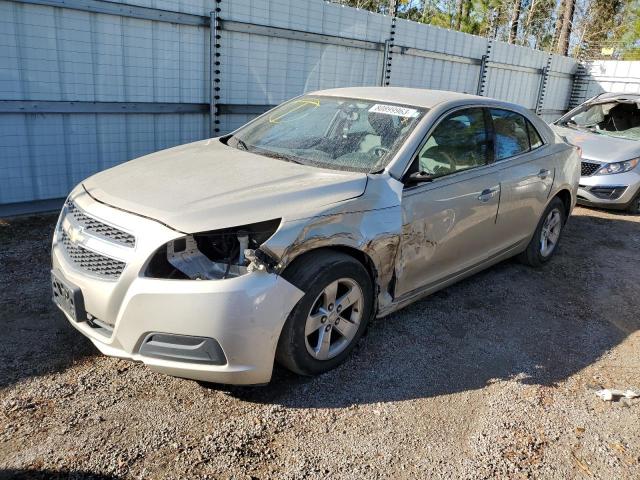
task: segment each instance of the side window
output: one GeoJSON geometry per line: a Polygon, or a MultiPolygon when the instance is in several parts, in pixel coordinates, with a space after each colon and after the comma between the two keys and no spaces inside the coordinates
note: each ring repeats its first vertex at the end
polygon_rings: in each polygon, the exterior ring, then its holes
{"type": "Polygon", "coordinates": [[[527,132],[527,125],[528,121],[521,115],[517,113],[504,110],[492,109],[490,111],[493,123],[495,138],[496,161],[502,160],[519,154],[530,150],[529,141],[529,135],[527,132]]]}
{"type": "Polygon", "coordinates": [[[529,135],[531,150],[533,150],[542,146],[543,144],[542,140],[537,131],[529,121],[527,121],[527,127],[529,135]]]}
{"type": "Polygon", "coordinates": [[[419,153],[419,170],[435,176],[441,176],[487,164],[490,158],[488,134],[482,109],[478,108],[471,108],[455,112],[439,123],[419,153]]]}

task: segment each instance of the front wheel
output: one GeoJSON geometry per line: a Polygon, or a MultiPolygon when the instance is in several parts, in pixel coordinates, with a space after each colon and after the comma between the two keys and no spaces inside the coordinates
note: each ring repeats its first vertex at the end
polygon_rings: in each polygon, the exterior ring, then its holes
{"type": "Polygon", "coordinates": [[[565,208],[563,203],[560,199],[556,197],[550,203],[545,210],[541,218],[533,236],[526,250],[519,255],[519,260],[525,264],[537,267],[547,262],[552,257],[556,250],[559,242],[566,217],[565,208]]]}
{"type": "Polygon", "coordinates": [[[343,253],[329,250],[323,250],[308,254],[297,260],[282,274],[287,280],[305,292],[304,296],[292,310],[283,328],[278,344],[276,358],[279,363],[295,373],[306,375],[312,375],[322,373],[336,367],[347,357],[361,336],[372,313],[373,291],[371,279],[367,271],[359,261],[343,253]]]}
{"type": "Polygon", "coordinates": [[[627,208],[627,213],[633,214],[636,215],[640,214],[640,191],[631,202],[627,208]]]}

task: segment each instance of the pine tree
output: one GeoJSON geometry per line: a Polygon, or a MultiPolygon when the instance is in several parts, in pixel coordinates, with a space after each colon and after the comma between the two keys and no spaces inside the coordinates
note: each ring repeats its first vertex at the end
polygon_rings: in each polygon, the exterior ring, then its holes
{"type": "Polygon", "coordinates": [[[576,0],[564,0],[564,5],[562,13],[562,22],[557,45],[556,53],[563,55],[567,55],[569,50],[569,43],[573,25],[573,18],[576,4],[576,0]]]}
{"type": "Polygon", "coordinates": [[[512,13],[510,24],[510,29],[509,38],[508,42],[512,44],[516,43],[516,41],[518,34],[518,29],[521,9],[522,7],[522,0],[515,0],[512,13]]]}
{"type": "Polygon", "coordinates": [[[640,57],[640,0],[331,0],[338,3],[389,15],[393,3],[398,2],[398,17],[496,39],[567,55],[571,46],[571,54],[593,58],[601,55],[602,47],[614,48],[614,57],[640,57]]]}
{"type": "Polygon", "coordinates": [[[556,0],[531,0],[527,7],[526,12],[524,12],[524,25],[522,29],[521,44],[527,46],[534,48],[549,50],[552,44],[554,27],[553,22],[553,12],[556,5],[556,0]]]}
{"type": "Polygon", "coordinates": [[[589,58],[596,58],[602,55],[602,50],[608,47],[617,47],[624,30],[628,26],[621,22],[621,15],[625,8],[630,2],[622,0],[592,0],[580,26],[580,40],[579,44],[580,54],[589,58]]]}

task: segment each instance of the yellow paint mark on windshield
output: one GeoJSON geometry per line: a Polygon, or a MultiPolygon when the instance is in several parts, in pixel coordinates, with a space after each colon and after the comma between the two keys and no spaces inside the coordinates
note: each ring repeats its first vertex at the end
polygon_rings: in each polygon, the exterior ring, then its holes
{"type": "Polygon", "coordinates": [[[276,112],[269,117],[269,122],[274,124],[287,122],[290,121],[298,120],[302,117],[298,116],[294,116],[294,118],[286,119],[283,122],[282,119],[293,113],[311,105],[314,109],[320,106],[320,99],[304,99],[300,100],[293,101],[289,106],[293,107],[285,112],[276,112]]]}

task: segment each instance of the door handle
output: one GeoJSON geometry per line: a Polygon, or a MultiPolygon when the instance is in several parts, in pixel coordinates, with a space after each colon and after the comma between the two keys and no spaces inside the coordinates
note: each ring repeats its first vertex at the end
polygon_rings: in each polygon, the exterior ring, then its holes
{"type": "Polygon", "coordinates": [[[537,173],[537,177],[538,177],[541,179],[546,179],[551,173],[551,171],[547,169],[542,169],[537,173]]]}
{"type": "Polygon", "coordinates": [[[478,200],[482,202],[487,202],[492,198],[493,198],[496,193],[498,190],[494,188],[495,189],[489,189],[489,188],[483,190],[478,197],[478,200]]]}

